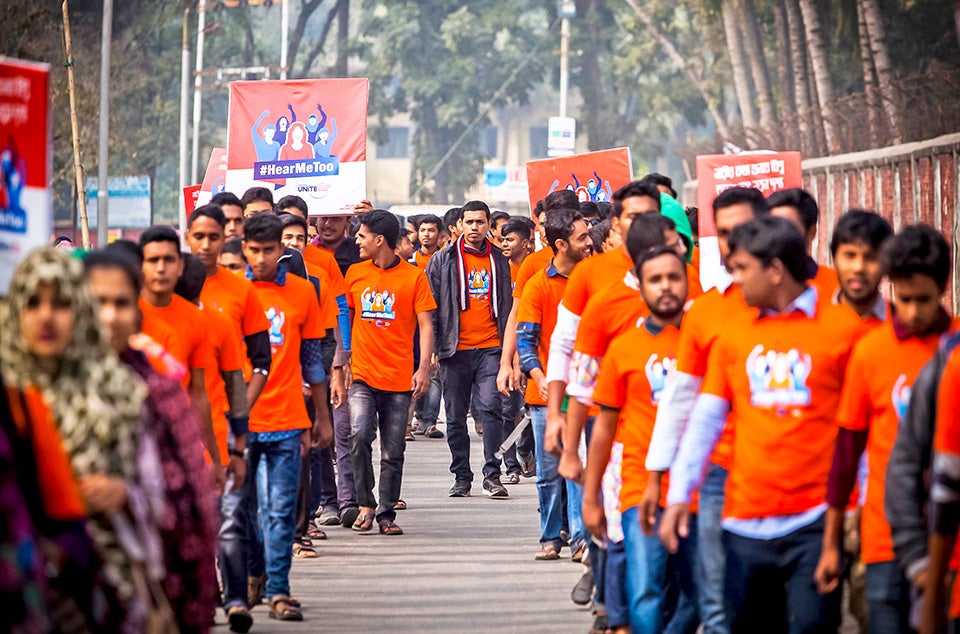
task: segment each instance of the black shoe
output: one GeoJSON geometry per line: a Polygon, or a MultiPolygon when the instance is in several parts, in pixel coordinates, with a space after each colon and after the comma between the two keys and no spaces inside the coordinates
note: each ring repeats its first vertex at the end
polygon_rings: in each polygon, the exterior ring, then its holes
{"type": "Polygon", "coordinates": [[[341,526],[348,528],[352,527],[359,514],[359,508],[355,507],[348,507],[341,513],[340,520],[341,526]]]}
{"type": "Polygon", "coordinates": [[[449,497],[469,497],[471,490],[471,482],[464,480],[457,480],[449,492],[449,497]]]}
{"type": "Polygon", "coordinates": [[[489,478],[484,478],[482,485],[483,493],[487,496],[493,498],[505,498],[509,497],[508,491],[501,482],[499,476],[494,476],[489,478]]]}
{"type": "Polygon", "coordinates": [[[238,607],[228,610],[228,618],[229,628],[231,632],[235,632],[241,634],[246,634],[251,628],[253,624],[253,618],[247,609],[243,607],[238,607]]]}
{"type": "Polygon", "coordinates": [[[571,591],[571,600],[578,605],[587,605],[591,600],[593,592],[593,578],[592,571],[588,570],[581,577],[571,591]]]}

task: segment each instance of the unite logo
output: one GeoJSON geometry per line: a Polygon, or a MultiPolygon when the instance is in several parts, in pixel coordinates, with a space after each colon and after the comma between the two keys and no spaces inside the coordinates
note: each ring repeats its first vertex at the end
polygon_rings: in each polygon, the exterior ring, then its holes
{"type": "Polygon", "coordinates": [[[746,369],[750,384],[752,405],[761,408],[779,408],[805,406],[811,403],[811,394],[806,382],[812,370],[812,357],[796,348],[792,348],[786,351],[766,350],[763,345],[757,345],[747,358],[746,369]]]}

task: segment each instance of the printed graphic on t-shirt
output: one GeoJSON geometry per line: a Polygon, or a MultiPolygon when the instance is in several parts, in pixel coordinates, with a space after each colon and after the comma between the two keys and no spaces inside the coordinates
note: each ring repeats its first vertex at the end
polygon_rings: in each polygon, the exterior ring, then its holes
{"type": "Polygon", "coordinates": [[[476,269],[474,268],[470,270],[468,277],[469,281],[469,289],[470,297],[482,301],[486,301],[490,291],[490,275],[488,269],[476,269]]]}
{"type": "Polygon", "coordinates": [[[652,399],[652,404],[658,404],[663,390],[667,381],[674,373],[676,366],[675,360],[667,357],[660,357],[657,353],[653,353],[648,359],[645,365],[645,371],[647,379],[651,389],[652,399]]]}
{"type": "Polygon", "coordinates": [[[361,295],[361,318],[363,319],[375,321],[377,326],[389,325],[382,322],[390,322],[396,319],[396,314],[393,309],[396,299],[395,294],[388,289],[384,290],[367,287],[361,295]]]}
{"type": "Polygon", "coordinates": [[[804,406],[809,405],[811,401],[811,393],[806,383],[812,368],[811,356],[793,348],[785,352],[765,349],[763,345],[757,345],[748,357],[746,368],[751,388],[751,404],[756,407],[766,408],[804,406]]]}
{"type": "Polygon", "coordinates": [[[285,315],[283,311],[278,311],[276,307],[271,307],[265,313],[267,318],[270,323],[269,336],[271,346],[279,346],[283,345],[284,339],[284,335],[282,330],[285,320],[285,315]]]}
{"type": "Polygon", "coordinates": [[[909,405],[912,390],[912,386],[907,384],[907,378],[906,374],[901,374],[897,379],[894,385],[891,395],[893,406],[901,420],[906,415],[909,405]]]}

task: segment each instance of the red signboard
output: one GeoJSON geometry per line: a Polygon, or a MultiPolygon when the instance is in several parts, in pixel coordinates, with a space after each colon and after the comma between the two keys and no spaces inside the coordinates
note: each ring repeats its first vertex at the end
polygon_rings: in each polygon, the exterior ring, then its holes
{"type": "Polygon", "coordinates": [[[212,196],[225,191],[225,179],[227,167],[227,153],[225,148],[213,148],[202,182],[201,191],[205,192],[209,192],[212,196]]]}
{"type": "Polygon", "coordinates": [[[537,201],[541,200],[554,190],[567,189],[576,192],[581,201],[610,202],[613,192],[632,180],[631,158],[629,148],[617,148],[564,157],[540,160],[528,161],[526,166],[530,205],[532,211],[537,201]]]}
{"type": "Polygon", "coordinates": [[[185,207],[185,213],[187,217],[195,210],[198,205],[198,199],[202,186],[198,184],[189,186],[183,188],[183,192],[185,207]]]}

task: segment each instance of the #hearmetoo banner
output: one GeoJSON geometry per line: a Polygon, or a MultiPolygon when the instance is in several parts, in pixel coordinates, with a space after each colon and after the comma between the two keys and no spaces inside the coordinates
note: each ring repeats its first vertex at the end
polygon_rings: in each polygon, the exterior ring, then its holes
{"type": "Polygon", "coordinates": [[[352,214],[355,204],[366,197],[366,125],[368,90],[368,79],[316,79],[284,81],[243,81],[230,83],[229,129],[227,153],[226,190],[241,196],[248,187],[259,186],[271,188],[275,200],[292,193],[306,200],[310,215],[352,214]]]}
{"type": "Polygon", "coordinates": [[[610,202],[613,192],[632,180],[631,156],[629,148],[617,148],[558,158],[528,161],[526,167],[531,212],[539,200],[556,190],[564,188],[576,192],[581,201],[610,202]]]}
{"type": "Polygon", "coordinates": [[[50,68],[47,64],[18,60],[0,56],[0,295],[5,294],[16,265],[34,249],[49,244],[52,230],[52,196],[51,192],[52,158],[50,103],[50,68]]]}

